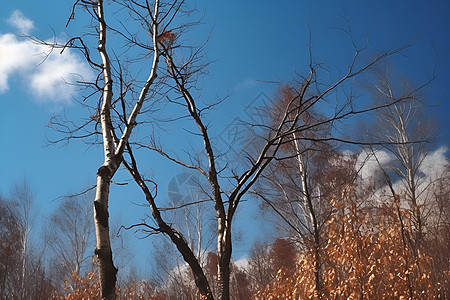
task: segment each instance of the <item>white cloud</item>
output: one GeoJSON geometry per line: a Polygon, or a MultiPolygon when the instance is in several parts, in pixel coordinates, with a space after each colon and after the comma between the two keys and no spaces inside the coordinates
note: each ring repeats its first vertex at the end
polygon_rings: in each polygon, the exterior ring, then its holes
{"type": "MultiPolygon", "coordinates": [[[[419,168],[419,172],[416,189],[416,195],[418,195],[417,202],[422,204],[434,198],[429,194],[433,192],[433,187],[432,183],[443,176],[450,162],[446,156],[448,149],[447,147],[442,147],[434,151],[430,151],[423,160],[419,168]]],[[[385,196],[390,197],[391,193],[389,186],[387,185],[382,171],[373,154],[362,151],[357,160],[356,168],[360,169],[361,181],[364,185],[373,186],[378,189],[372,197],[377,201],[381,201],[385,196]]],[[[383,151],[376,151],[375,154],[384,170],[391,171],[397,159],[391,154],[383,151]]],[[[394,176],[391,180],[396,193],[402,195],[406,193],[408,189],[408,184],[404,178],[394,176]]],[[[409,204],[404,203],[405,207],[409,204]]]]}
{"type": "Polygon", "coordinates": [[[243,271],[247,270],[249,267],[249,259],[246,257],[241,257],[241,258],[233,262],[236,267],[243,271]]]}
{"type": "Polygon", "coordinates": [[[35,48],[30,42],[22,41],[18,40],[15,35],[11,34],[4,34],[0,36],[0,92],[5,92],[8,88],[8,77],[14,73],[24,71],[29,68],[29,66],[35,62],[37,57],[37,53],[35,48]]]}
{"type": "MultiPolygon", "coordinates": [[[[82,77],[87,80],[93,77],[93,73],[84,61],[70,49],[66,49],[61,55],[58,51],[51,52],[48,46],[39,45],[28,39],[21,38],[11,33],[0,34],[0,93],[7,91],[9,88],[9,82],[11,77],[16,76],[23,80],[21,84],[32,94],[34,100],[43,103],[63,104],[68,103],[77,91],[75,86],[66,83],[74,83],[82,77]]],[[[29,20],[21,15],[17,15],[16,10],[8,21],[23,25],[25,29],[30,29],[32,25],[22,22],[16,20],[29,20]]]]}
{"type": "Polygon", "coordinates": [[[66,83],[74,83],[78,80],[82,79],[83,75],[90,75],[91,71],[81,59],[76,55],[69,51],[62,53],[64,54],[52,53],[48,59],[37,68],[30,76],[32,91],[36,92],[36,96],[40,99],[44,99],[48,97],[50,101],[55,102],[64,101],[69,102],[76,91],[74,86],[66,83]]]}
{"type": "Polygon", "coordinates": [[[17,29],[19,34],[29,35],[30,31],[34,28],[34,23],[31,19],[26,18],[22,12],[18,10],[14,10],[10,17],[5,21],[17,29]]]}
{"type": "Polygon", "coordinates": [[[446,156],[446,152],[448,151],[448,147],[442,147],[434,151],[429,153],[424,159],[419,169],[419,171],[423,172],[426,176],[426,177],[432,181],[442,177],[448,166],[449,162],[446,156]]]}
{"type": "Polygon", "coordinates": [[[374,153],[374,154],[370,153],[364,151],[358,156],[356,166],[357,170],[359,170],[361,177],[364,180],[372,179],[377,181],[382,174],[381,166],[384,169],[388,169],[391,165],[395,157],[391,154],[381,150],[374,153]]]}

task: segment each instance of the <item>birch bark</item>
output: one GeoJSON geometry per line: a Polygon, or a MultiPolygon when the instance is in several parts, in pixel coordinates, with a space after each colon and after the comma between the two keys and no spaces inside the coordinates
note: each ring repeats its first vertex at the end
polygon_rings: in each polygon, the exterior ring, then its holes
{"type": "Polygon", "coordinates": [[[159,0],[155,0],[152,28],[153,49],[154,53],[150,75],[141,91],[140,95],[127,121],[124,121],[125,128],[120,139],[116,139],[111,119],[111,104],[113,97],[113,82],[111,70],[111,64],[106,47],[106,40],[107,28],[104,11],[103,0],[99,0],[96,4],[99,24],[99,38],[98,49],[102,62],[104,84],[100,119],[103,139],[104,153],[104,162],[97,172],[97,179],[96,194],[94,202],[94,218],[96,234],[96,246],[95,253],[98,259],[98,264],[101,287],[101,291],[102,299],[116,299],[116,275],[118,270],[113,263],[109,232],[109,221],[108,204],[111,180],[122,162],[124,149],[127,144],[132,131],[136,124],[136,119],[139,114],[150,88],[157,76],[157,70],[159,59],[159,50],[157,45],[158,19],[159,0]]]}

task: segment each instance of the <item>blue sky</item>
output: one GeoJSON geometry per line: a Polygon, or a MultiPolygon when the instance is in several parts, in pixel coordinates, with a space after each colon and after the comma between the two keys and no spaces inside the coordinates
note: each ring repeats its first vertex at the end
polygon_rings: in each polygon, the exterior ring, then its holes
{"type": "MultiPolygon", "coordinates": [[[[332,73],[345,69],[353,54],[344,34],[335,28],[344,25],[342,16],[347,15],[355,37],[362,43],[366,34],[369,38],[369,49],[373,52],[414,40],[415,45],[391,60],[397,71],[403,73],[414,83],[424,82],[436,63],[441,74],[428,89],[427,100],[434,104],[443,101],[439,107],[430,109],[430,115],[440,123],[440,144],[448,145],[450,138],[448,131],[450,72],[448,61],[450,53],[450,2],[442,0],[422,1],[253,1],[195,1],[200,10],[205,12],[204,24],[191,34],[200,41],[213,29],[208,47],[208,57],[214,61],[204,82],[203,98],[213,99],[230,93],[230,97],[214,118],[213,132],[219,133],[238,116],[242,117],[244,108],[262,92],[272,96],[277,87],[260,81],[289,81],[305,68],[309,35],[308,23],[311,22],[314,52],[319,60],[326,63],[332,73]]],[[[65,26],[71,7],[71,1],[44,0],[40,1],[2,1],[0,8],[0,133],[2,139],[0,150],[0,193],[7,194],[12,184],[26,178],[36,193],[36,203],[43,218],[55,205],[55,199],[63,195],[77,192],[95,182],[95,174],[103,159],[102,148],[88,147],[77,140],[66,146],[45,146],[46,136],[52,136],[51,128],[46,127],[52,115],[65,112],[74,116],[80,113],[74,99],[80,96],[60,78],[72,79],[75,71],[89,75],[89,70],[76,53],[67,53],[62,56],[54,55],[41,65],[38,48],[16,34],[33,34],[44,39],[52,39],[54,33],[61,42],[65,39],[65,26]]],[[[142,208],[134,206],[129,202],[142,202],[140,194],[132,187],[121,188],[113,187],[111,197],[111,216],[119,216],[123,223],[129,225],[143,217],[142,208]]],[[[168,181],[184,170],[157,160],[147,171],[157,175],[161,198],[165,195],[168,181]]],[[[244,236],[263,236],[258,226],[250,222],[255,216],[245,202],[238,217],[242,224],[250,224],[240,233],[244,236]]],[[[72,34],[83,30],[85,20],[80,16],[68,29],[72,34]]],[[[246,254],[251,244],[238,241],[235,253],[238,257],[246,254]]],[[[150,241],[132,241],[147,250],[150,241]]],[[[139,255],[147,255],[145,250],[139,255]]]]}

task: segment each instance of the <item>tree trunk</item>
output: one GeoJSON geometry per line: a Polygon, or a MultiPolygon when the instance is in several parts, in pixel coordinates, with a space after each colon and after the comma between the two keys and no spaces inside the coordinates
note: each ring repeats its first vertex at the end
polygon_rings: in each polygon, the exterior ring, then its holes
{"type": "Polygon", "coordinates": [[[173,230],[169,229],[166,233],[168,233],[172,241],[176,246],[178,250],[182,255],[184,260],[187,262],[191,269],[193,274],[195,283],[202,300],[213,300],[212,293],[207,279],[204,274],[203,270],[194,254],[187,244],[185,240],[175,234],[174,234],[173,230]]]}
{"type": "Polygon", "coordinates": [[[109,57],[106,48],[106,32],[107,28],[103,8],[103,0],[98,0],[97,5],[99,28],[99,41],[98,50],[103,63],[103,71],[104,81],[102,105],[100,113],[100,117],[102,128],[103,143],[105,160],[103,165],[98,169],[97,176],[96,196],[94,202],[94,218],[96,233],[96,240],[97,244],[95,250],[98,260],[98,266],[101,285],[101,293],[102,299],[116,299],[115,287],[117,270],[113,264],[109,233],[109,220],[108,205],[110,186],[110,182],[121,161],[122,153],[115,154],[115,146],[113,134],[113,128],[110,113],[113,93],[111,69],[109,57]]]}
{"type": "Polygon", "coordinates": [[[110,182],[112,174],[111,170],[106,166],[104,165],[99,168],[97,175],[97,186],[96,195],[94,203],[94,218],[96,233],[96,243],[95,253],[98,259],[99,272],[101,284],[101,293],[102,299],[116,299],[115,287],[117,270],[113,264],[109,233],[109,222],[108,203],[110,186],[110,182]]]}
{"type": "Polygon", "coordinates": [[[294,132],[294,144],[297,154],[297,158],[296,156],[299,171],[301,178],[301,182],[303,193],[304,203],[308,210],[313,232],[314,240],[314,266],[315,288],[317,296],[320,300],[321,294],[320,257],[320,233],[317,219],[316,212],[314,208],[309,190],[307,178],[307,171],[301,156],[301,150],[299,144],[299,139],[294,132]]]}
{"type": "Polygon", "coordinates": [[[225,222],[225,228],[221,229],[220,222],[220,218],[219,221],[218,247],[219,264],[218,265],[218,288],[219,292],[218,299],[223,300],[230,300],[230,263],[232,250],[230,226],[229,222],[225,222]]]}
{"type": "Polygon", "coordinates": [[[141,188],[145,195],[151,209],[153,218],[157,223],[161,232],[167,234],[182,256],[184,260],[190,267],[194,277],[195,284],[202,300],[214,300],[209,283],[198,260],[186,241],[180,233],[175,230],[164,221],[159,210],[156,205],[155,200],[149,189],[139,173],[131,148],[129,148],[129,153],[132,159],[132,164],[133,168],[132,169],[128,163],[124,162],[124,166],[129,172],[141,188]]]}
{"type": "Polygon", "coordinates": [[[20,283],[20,294],[22,299],[26,298],[25,297],[25,282],[26,278],[27,258],[27,254],[28,234],[28,216],[25,216],[25,221],[23,233],[22,246],[22,253],[21,257],[22,261],[20,283]]]}

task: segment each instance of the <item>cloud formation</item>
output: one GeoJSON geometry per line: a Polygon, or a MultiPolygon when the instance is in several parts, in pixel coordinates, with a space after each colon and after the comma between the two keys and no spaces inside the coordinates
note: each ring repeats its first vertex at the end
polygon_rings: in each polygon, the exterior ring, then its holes
{"type": "MultiPolygon", "coordinates": [[[[0,94],[5,92],[10,88],[9,84],[11,77],[19,77],[26,90],[30,92],[34,100],[42,103],[63,104],[69,103],[77,91],[75,86],[66,83],[74,83],[82,77],[85,80],[92,78],[93,74],[86,63],[77,55],[68,48],[61,54],[57,51],[52,52],[48,46],[40,45],[28,39],[19,37],[11,33],[5,34],[0,34],[0,94]]],[[[28,19],[19,11],[14,11],[7,22],[18,28],[23,33],[33,29],[33,22],[28,19]]]]}
{"type": "MultiPolygon", "coordinates": [[[[394,190],[399,194],[404,194],[407,190],[408,183],[402,178],[392,173],[398,161],[393,154],[380,150],[373,153],[362,151],[357,160],[356,167],[360,173],[362,182],[367,185],[375,187],[377,190],[374,195],[374,199],[383,199],[383,195],[391,195],[391,192],[386,182],[386,180],[381,168],[383,168],[386,172],[391,173],[391,178],[394,190]],[[379,165],[375,158],[374,153],[378,159],[379,165]]],[[[422,204],[429,198],[428,191],[432,186],[432,183],[443,177],[450,163],[447,157],[448,147],[441,147],[426,154],[418,169],[416,180],[416,192],[418,196],[417,201],[422,204]]]]}
{"type": "Polygon", "coordinates": [[[26,18],[22,12],[18,10],[14,10],[12,14],[10,16],[6,21],[8,23],[12,26],[17,29],[19,34],[28,35],[30,32],[34,27],[34,23],[31,19],[26,18]]]}
{"type": "Polygon", "coordinates": [[[448,167],[450,163],[446,156],[448,149],[446,146],[440,148],[433,152],[430,152],[424,159],[419,169],[419,171],[423,172],[427,178],[431,181],[435,180],[442,177],[448,167]]]}
{"type": "Polygon", "coordinates": [[[393,155],[384,151],[380,150],[375,152],[376,158],[372,153],[363,151],[360,154],[357,159],[356,166],[357,171],[358,169],[362,180],[368,182],[376,187],[379,187],[386,182],[384,176],[382,169],[388,170],[392,168],[395,159],[393,155]]]}

